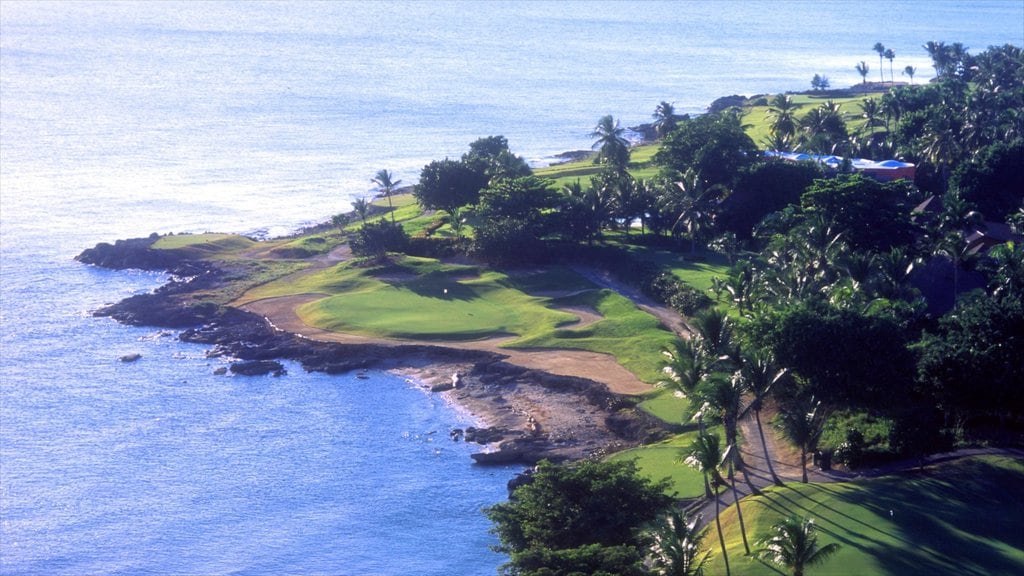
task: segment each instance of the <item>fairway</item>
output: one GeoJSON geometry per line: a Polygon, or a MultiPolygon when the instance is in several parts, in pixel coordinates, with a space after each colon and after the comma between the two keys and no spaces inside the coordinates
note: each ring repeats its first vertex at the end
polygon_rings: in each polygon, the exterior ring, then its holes
{"type": "MultiPolygon", "coordinates": [[[[1020,529],[1024,511],[1024,461],[1005,456],[980,456],[929,467],[924,473],[912,472],[847,483],[807,484],[792,483],[767,489],[764,495],[745,498],[741,503],[748,536],[752,541],[768,532],[772,524],[787,515],[813,518],[819,533],[819,545],[837,541],[842,548],[824,564],[806,569],[807,575],[971,575],[980,576],[1024,574],[1024,530],[1020,529]]],[[[745,557],[734,506],[721,514],[733,574],[754,575],[773,575],[781,573],[773,566],[745,557]]],[[[711,554],[706,572],[709,576],[725,573],[714,522],[704,542],[711,554]]]]}

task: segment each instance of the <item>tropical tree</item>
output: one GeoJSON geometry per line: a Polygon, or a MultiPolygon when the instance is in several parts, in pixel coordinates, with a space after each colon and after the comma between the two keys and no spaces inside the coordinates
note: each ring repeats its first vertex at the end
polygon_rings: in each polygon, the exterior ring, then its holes
{"type": "Polygon", "coordinates": [[[910,82],[912,86],[914,77],[918,69],[908,64],[903,70],[903,74],[910,77],[910,82]]]}
{"type": "Polygon", "coordinates": [[[880,79],[884,84],[884,74],[882,66],[882,62],[886,49],[881,42],[876,42],[873,48],[878,54],[879,56],[880,65],[879,69],[880,75],[880,79]]]}
{"type": "Polygon", "coordinates": [[[810,110],[800,123],[802,134],[801,142],[808,150],[820,153],[830,153],[837,143],[845,142],[847,138],[846,124],[840,113],[841,105],[829,99],[827,102],[816,108],[810,110]]]}
{"type": "Polygon", "coordinates": [[[719,184],[709,185],[699,172],[689,168],[675,184],[675,194],[667,194],[664,203],[667,208],[678,215],[671,229],[675,235],[679,229],[685,230],[690,238],[692,255],[696,252],[696,245],[699,237],[705,229],[709,227],[713,218],[712,212],[716,205],[716,200],[727,194],[728,190],[724,185],[719,184]]]}
{"type": "Polygon", "coordinates": [[[450,214],[456,208],[469,204],[476,204],[479,200],[480,192],[488,183],[488,175],[461,161],[446,159],[439,161],[434,161],[424,167],[421,173],[419,183],[414,187],[413,192],[420,204],[426,209],[442,209],[450,214]]]}
{"type": "MultiPolygon", "coordinates": [[[[702,380],[696,391],[696,396],[711,413],[716,414],[720,417],[724,427],[726,444],[730,446],[736,444],[738,437],[738,421],[742,399],[745,390],[743,381],[723,372],[715,372],[702,380]]],[[[738,465],[742,466],[742,461],[738,461],[738,465]]]]}
{"type": "Polygon", "coordinates": [[[748,541],[738,491],[736,487],[735,472],[736,467],[742,466],[737,444],[730,444],[726,449],[720,466],[726,469],[728,479],[734,496],[734,500],[741,531],[741,535],[746,555],[751,553],[748,541]]]}
{"type": "Polygon", "coordinates": [[[664,385],[687,396],[692,396],[698,385],[709,372],[709,367],[705,356],[695,338],[691,337],[690,339],[677,338],[672,345],[663,348],[662,353],[665,358],[663,362],[663,369],[670,379],[664,385]]]}
{"type": "Polygon", "coordinates": [[[720,514],[720,503],[717,494],[717,487],[725,484],[718,470],[719,465],[722,461],[723,452],[721,448],[719,435],[702,432],[695,439],[690,447],[688,456],[684,460],[686,464],[702,473],[704,479],[706,496],[715,500],[715,517],[723,558],[726,568],[726,575],[730,574],[728,559],[724,537],[721,527],[720,514]],[[715,492],[713,495],[711,487],[712,483],[715,488],[715,492]]]}
{"type": "Polygon", "coordinates": [[[494,525],[493,530],[501,544],[495,548],[510,555],[510,562],[503,568],[508,574],[523,575],[592,573],[638,574],[640,570],[632,568],[643,560],[641,528],[654,520],[674,502],[666,493],[666,482],[653,482],[639,473],[635,463],[590,460],[566,465],[557,465],[544,460],[539,463],[529,482],[517,486],[509,499],[484,510],[494,525]],[[555,562],[563,571],[542,571],[555,562]]]}
{"type": "Polygon", "coordinates": [[[670,103],[662,101],[657,106],[652,116],[654,120],[653,126],[658,137],[663,137],[674,130],[677,125],[677,121],[674,106],[670,103]]]}
{"type": "Polygon", "coordinates": [[[789,517],[773,525],[771,533],[759,541],[761,549],[756,552],[758,557],[792,570],[793,576],[803,576],[806,567],[823,563],[839,549],[839,544],[833,543],[818,547],[816,531],[812,519],[801,520],[795,517],[789,517]]]}
{"type": "Polygon", "coordinates": [[[403,181],[399,180],[393,180],[393,174],[386,169],[382,169],[377,172],[375,176],[371,181],[377,185],[377,192],[386,196],[391,214],[392,223],[395,224],[395,219],[394,210],[391,197],[397,187],[403,181]]]}
{"type": "Polygon", "coordinates": [[[353,201],[352,205],[354,210],[360,217],[364,225],[365,225],[368,214],[370,207],[369,202],[364,198],[358,198],[353,201]]]}
{"type": "Polygon", "coordinates": [[[815,451],[826,421],[826,411],[821,402],[810,395],[802,394],[782,404],[779,421],[783,435],[801,450],[802,483],[808,483],[806,460],[807,454],[815,451]]]}
{"type": "Polygon", "coordinates": [[[647,528],[644,534],[648,543],[647,562],[657,576],[704,576],[703,567],[710,553],[704,550],[703,540],[708,532],[698,527],[702,518],[700,514],[689,520],[677,510],[670,510],[661,516],[647,528]]]}
{"type": "Polygon", "coordinates": [[[857,71],[862,77],[862,81],[866,86],[866,77],[870,70],[869,65],[867,65],[865,61],[860,61],[855,67],[857,71]]]}
{"type": "Polygon", "coordinates": [[[743,380],[743,387],[752,394],[753,398],[743,413],[753,411],[757,428],[764,451],[764,457],[773,480],[776,485],[784,485],[775,471],[767,445],[760,416],[765,401],[775,386],[787,376],[789,370],[778,366],[770,352],[755,350],[743,352],[740,357],[740,368],[735,375],[743,380]]]}
{"type": "Polygon", "coordinates": [[[606,115],[601,118],[590,135],[591,137],[596,138],[592,148],[599,151],[594,163],[605,163],[620,171],[624,171],[629,161],[630,154],[628,141],[624,137],[625,129],[621,127],[618,121],[614,119],[612,115],[606,115]]]}
{"type": "Polygon", "coordinates": [[[884,53],[884,57],[890,62],[890,73],[891,83],[894,83],[893,62],[895,56],[895,52],[891,49],[886,49],[884,53]]]}
{"type": "Polygon", "coordinates": [[[776,94],[769,102],[769,106],[766,115],[770,121],[769,128],[774,136],[783,138],[787,137],[791,137],[796,133],[798,124],[795,115],[795,111],[799,106],[795,104],[791,96],[786,94],[776,94]]]}
{"type": "Polygon", "coordinates": [[[867,98],[859,104],[862,113],[861,115],[866,121],[864,127],[864,131],[871,132],[874,127],[881,125],[881,106],[878,100],[874,98],[867,98]]]}

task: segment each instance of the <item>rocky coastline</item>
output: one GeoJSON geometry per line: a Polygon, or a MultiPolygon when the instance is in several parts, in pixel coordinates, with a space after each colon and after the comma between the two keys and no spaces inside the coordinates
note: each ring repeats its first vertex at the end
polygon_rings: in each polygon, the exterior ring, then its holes
{"type": "Polygon", "coordinates": [[[561,461],[598,456],[663,438],[669,432],[664,424],[636,408],[636,398],[611,392],[605,384],[583,378],[559,375],[513,365],[502,354],[425,344],[356,344],[319,341],[280,330],[263,317],[252,312],[200,300],[195,293],[230,282],[228,275],[216,263],[150,247],[159,236],[98,244],[75,258],[82,263],[113,269],[139,269],[169,272],[172,279],[152,293],[136,295],[93,312],[126,324],[180,330],[180,340],[208,346],[207,355],[232,359],[229,371],[235,377],[283,373],[282,359],[298,362],[305,370],[337,375],[375,369],[402,374],[432,394],[439,394],[476,417],[482,427],[450,432],[453,440],[479,443],[483,449],[472,456],[478,464],[534,463],[542,459],[561,461]]]}

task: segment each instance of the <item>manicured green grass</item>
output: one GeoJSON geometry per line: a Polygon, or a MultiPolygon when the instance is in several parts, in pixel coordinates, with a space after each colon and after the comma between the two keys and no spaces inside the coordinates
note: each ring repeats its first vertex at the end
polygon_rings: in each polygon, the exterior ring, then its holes
{"type": "MultiPolygon", "coordinates": [[[[698,431],[691,431],[673,437],[665,441],[616,453],[608,458],[613,461],[635,460],[642,475],[656,481],[666,478],[670,481],[668,493],[680,499],[698,498],[704,495],[703,475],[683,462],[689,447],[696,437],[698,431]]],[[[708,430],[721,435],[721,427],[713,427],[708,430]]]]}
{"type": "Polygon", "coordinates": [[[669,271],[678,278],[692,287],[707,293],[714,277],[725,278],[730,266],[725,256],[716,252],[697,250],[696,259],[690,257],[690,252],[686,249],[679,252],[641,246],[623,244],[623,247],[629,251],[638,260],[651,262],[669,271]]]}
{"type": "Polygon", "coordinates": [[[612,354],[619,363],[645,382],[656,383],[664,377],[661,371],[662,356],[660,350],[676,338],[672,333],[664,329],[656,318],[638,308],[628,299],[611,290],[601,289],[554,300],[555,305],[566,306],[587,306],[595,309],[603,318],[595,323],[579,328],[567,328],[550,331],[540,331],[508,344],[509,347],[550,348],[570,348],[612,354]]]}
{"type": "MultiPolygon", "coordinates": [[[[684,424],[683,420],[690,402],[684,397],[669,388],[662,388],[649,394],[647,398],[639,403],[638,407],[652,415],[666,422],[674,424],[684,424]]],[[[667,378],[663,373],[662,378],[667,378]]]]}
{"type": "Polygon", "coordinates": [[[414,339],[443,340],[469,340],[501,335],[528,335],[553,331],[557,326],[576,321],[577,316],[547,308],[548,299],[530,296],[512,288],[506,275],[493,271],[486,271],[475,277],[465,277],[457,266],[427,274],[393,280],[389,279],[390,271],[360,290],[350,290],[303,306],[298,309],[299,316],[309,324],[327,330],[414,339]]]}
{"type": "Polygon", "coordinates": [[[256,245],[255,241],[243,236],[232,234],[207,233],[203,234],[184,234],[163,236],[153,244],[150,248],[164,250],[183,250],[191,252],[198,256],[209,256],[217,254],[243,250],[256,245]]]}
{"type": "MultiPolygon", "coordinates": [[[[920,473],[914,472],[849,483],[809,484],[792,483],[766,490],[763,496],[752,496],[741,501],[748,537],[754,540],[770,531],[770,526],[786,515],[813,518],[819,534],[819,545],[837,541],[842,548],[823,565],[806,569],[808,574],[935,575],[946,574],[969,575],[1024,574],[1024,530],[1020,530],[1024,511],[1024,461],[1008,457],[986,456],[950,462],[920,473]]],[[[734,506],[721,515],[733,574],[757,576],[780,574],[776,568],[745,557],[734,506]]],[[[725,574],[714,523],[704,541],[711,553],[707,575],[725,574]]]]}

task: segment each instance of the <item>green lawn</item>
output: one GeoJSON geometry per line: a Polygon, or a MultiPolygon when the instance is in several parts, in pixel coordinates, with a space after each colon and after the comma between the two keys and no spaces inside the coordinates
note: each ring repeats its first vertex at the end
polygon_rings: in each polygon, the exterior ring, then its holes
{"type": "MultiPolygon", "coordinates": [[[[746,132],[759,147],[769,138],[770,132],[769,126],[770,122],[767,115],[768,105],[743,107],[742,123],[747,126],[746,132]]],[[[847,125],[847,132],[854,134],[863,127],[865,121],[861,116],[860,102],[868,98],[874,98],[880,102],[882,93],[872,93],[831,99],[841,106],[840,111],[847,125]]],[[[812,109],[826,103],[829,99],[806,94],[793,94],[792,99],[798,106],[796,113],[797,120],[801,119],[812,109]]]]}
{"type": "MultiPolygon", "coordinates": [[[[741,503],[748,536],[754,539],[768,532],[771,525],[785,515],[813,518],[819,532],[819,544],[838,542],[842,549],[825,564],[807,569],[808,576],[838,574],[894,576],[955,574],[980,576],[1024,574],[1024,530],[1020,529],[1024,511],[1024,461],[1008,457],[986,456],[946,463],[921,474],[913,472],[850,483],[808,484],[793,483],[768,489],[763,496],[746,497],[741,503]]],[[[745,557],[737,519],[733,506],[722,515],[732,573],[755,576],[780,574],[774,567],[745,557]]],[[[711,552],[707,575],[725,574],[714,523],[704,542],[711,552]]]]}
{"type": "Polygon", "coordinates": [[[206,233],[204,234],[183,234],[163,236],[152,245],[152,249],[169,250],[181,250],[192,253],[195,257],[208,256],[216,254],[242,250],[253,246],[257,243],[246,237],[234,234],[206,233]]]}
{"type": "MultiPolygon", "coordinates": [[[[619,452],[609,457],[612,461],[635,460],[641,474],[655,481],[668,478],[670,482],[668,492],[681,499],[697,498],[704,495],[703,475],[684,463],[687,450],[697,436],[697,431],[692,431],[674,436],[668,440],[658,443],[619,452]]],[[[721,435],[722,431],[720,426],[710,427],[709,431],[721,435]]]]}

